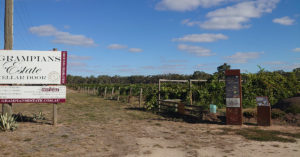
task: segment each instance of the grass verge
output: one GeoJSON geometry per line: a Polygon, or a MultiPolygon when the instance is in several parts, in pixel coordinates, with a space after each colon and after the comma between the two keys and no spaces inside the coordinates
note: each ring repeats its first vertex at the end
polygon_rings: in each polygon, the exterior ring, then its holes
{"type": "Polygon", "coordinates": [[[221,130],[223,130],[222,134],[229,134],[229,132],[233,132],[238,135],[240,135],[244,137],[249,140],[260,141],[269,141],[286,142],[296,142],[296,139],[294,138],[300,138],[300,133],[289,133],[271,130],[263,130],[256,128],[237,129],[224,128],[221,130]]]}

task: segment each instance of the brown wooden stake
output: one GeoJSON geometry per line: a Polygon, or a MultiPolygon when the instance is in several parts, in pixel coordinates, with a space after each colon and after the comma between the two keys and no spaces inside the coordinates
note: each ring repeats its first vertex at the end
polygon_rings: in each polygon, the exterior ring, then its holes
{"type": "Polygon", "coordinates": [[[53,104],[53,125],[56,126],[57,124],[57,104],[55,104],[57,103],[53,104]]]}
{"type": "Polygon", "coordinates": [[[143,94],[143,89],[141,87],[140,91],[139,100],[139,108],[141,108],[142,100],[143,95],[142,92],[143,94]]]}
{"type": "Polygon", "coordinates": [[[184,103],[180,102],[179,101],[177,108],[178,113],[182,115],[186,114],[185,113],[185,107],[184,103]]]}
{"type": "Polygon", "coordinates": [[[128,98],[128,103],[130,103],[131,99],[132,92],[132,88],[130,88],[130,90],[128,98]]]}
{"type": "Polygon", "coordinates": [[[119,86],[118,91],[117,101],[119,101],[120,97],[120,90],[121,88],[119,86]]]}
{"type": "Polygon", "coordinates": [[[161,98],[160,100],[161,94],[160,95],[161,87],[161,83],[160,82],[161,80],[159,78],[159,85],[158,83],[159,88],[158,97],[158,109],[160,113],[160,107],[161,109],[160,102],[161,98]]]}
{"type": "Polygon", "coordinates": [[[111,99],[113,99],[114,91],[114,86],[112,89],[111,95],[111,99]]]}
{"type": "MultiPolygon", "coordinates": [[[[53,105],[53,126],[56,126],[57,124],[57,105],[55,102],[53,105]]],[[[57,48],[53,48],[53,51],[57,51],[57,48]]]]}
{"type": "Polygon", "coordinates": [[[189,91],[190,101],[190,105],[194,104],[193,103],[192,97],[194,97],[192,95],[192,91],[191,87],[192,83],[190,79],[189,82],[189,91]]]}
{"type": "Polygon", "coordinates": [[[104,96],[104,100],[106,97],[107,91],[107,87],[105,87],[104,96]]]}

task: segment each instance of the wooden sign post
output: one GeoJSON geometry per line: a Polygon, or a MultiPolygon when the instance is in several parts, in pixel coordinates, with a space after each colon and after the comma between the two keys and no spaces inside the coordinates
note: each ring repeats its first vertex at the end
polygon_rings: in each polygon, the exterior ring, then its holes
{"type": "Polygon", "coordinates": [[[225,73],[226,94],[226,124],[229,125],[242,125],[242,94],[241,79],[240,70],[238,69],[234,70],[226,70],[225,73]]]}
{"type": "Polygon", "coordinates": [[[260,126],[271,126],[271,109],[270,104],[268,100],[268,97],[256,97],[257,107],[257,124],[260,126]]]}

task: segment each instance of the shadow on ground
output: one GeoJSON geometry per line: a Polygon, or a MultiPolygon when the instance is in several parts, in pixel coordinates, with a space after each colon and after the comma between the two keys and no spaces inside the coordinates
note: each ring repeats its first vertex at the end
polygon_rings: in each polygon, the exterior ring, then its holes
{"type": "Polygon", "coordinates": [[[13,114],[13,117],[15,117],[15,120],[18,122],[27,122],[31,123],[46,124],[51,125],[53,124],[49,122],[48,123],[46,119],[37,119],[33,116],[28,116],[21,114],[23,113],[19,113],[17,114],[13,114]]]}
{"type": "Polygon", "coordinates": [[[134,107],[129,107],[124,109],[129,110],[131,110],[145,112],[153,112],[163,117],[165,119],[152,119],[155,120],[162,120],[177,121],[181,121],[194,124],[200,123],[205,124],[212,124],[225,125],[226,123],[226,117],[224,116],[219,116],[212,114],[208,114],[190,115],[183,115],[169,111],[162,112],[154,111],[149,111],[144,108],[134,107]]]}

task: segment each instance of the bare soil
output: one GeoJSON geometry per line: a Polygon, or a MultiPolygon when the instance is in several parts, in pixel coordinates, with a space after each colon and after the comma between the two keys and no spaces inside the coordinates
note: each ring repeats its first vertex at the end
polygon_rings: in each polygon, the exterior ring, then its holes
{"type": "Polygon", "coordinates": [[[266,157],[271,156],[300,156],[300,140],[296,138],[296,142],[291,143],[287,142],[261,142],[248,140],[242,136],[232,133],[224,133],[224,128],[236,129],[255,128],[266,130],[276,130],[289,133],[300,133],[300,127],[284,125],[286,126],[275,125],[270,127],[258,127],[249,125],[237,126],[231,126],[203,123],[189,123],[182,120],[171,120],[168,118],[148,112],[140,110],[131,105],[115,101],[105,100],[101,98],[84,94],[69,90],[67,103],[58,105],[59,124],[56,128],[51,125],[52,113],[52,104],[14,104],[14,113],[21,113],[27,117],[42,111],[47,119],[35,122],[20,122],[18,128],[15,132],[0,132],[0,156],[30,156],[34,157],[43,156],[70,156],[74,157],[79,156],[130,157],[187,157],[218,156],[222,157],[229,156],[262,156],[266,157]]]}

